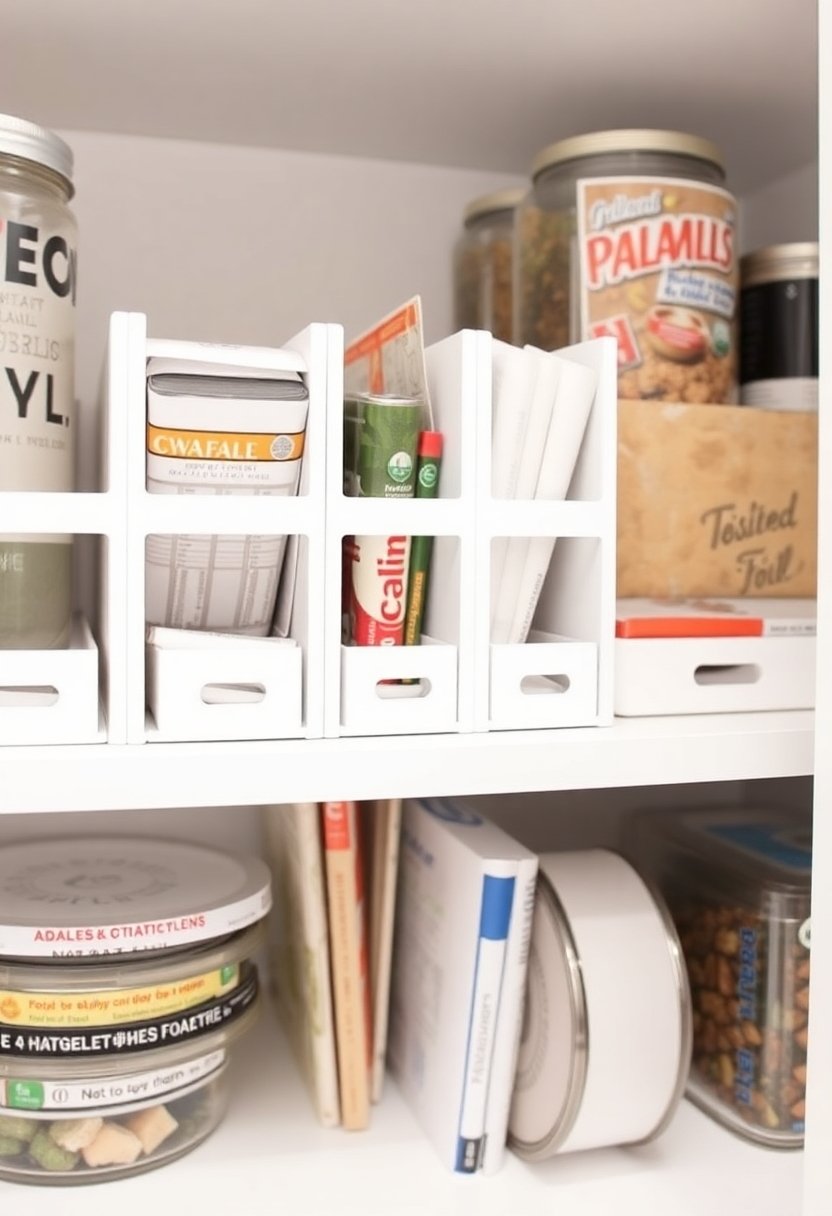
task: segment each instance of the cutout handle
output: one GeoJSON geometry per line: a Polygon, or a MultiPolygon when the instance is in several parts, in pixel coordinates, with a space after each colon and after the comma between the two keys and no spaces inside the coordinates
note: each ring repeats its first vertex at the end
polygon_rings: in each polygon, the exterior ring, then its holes
{"type": "Polygon", "coordinates": [[[53,685],[37,685],[25,686],[5,685],[0,687],[0,707],[29,708],[41,708],[53,705],[58,701],[60,693],[53,685]]]}
{"type": "Polygon", "coordinates": [[[571,686],[571,682],[568,676],[564,674],[528,674],[521,680],[520,689],[524,695],[561,695],[567,692],[571,686]]]}
{"type": "Polygon", "coordinates": [[[427,697],[431,690],[431,681],[425,677],[410,679],[406,682],[402,682],[386,680],[379,680],[375,686],[375,694],[381,699],[415,699],[427,697]]]}
{"type": "Polygon", "coordinates": [[[266,692],[265,685],[258,683],[207,683],[201,688],[201,699],[206,705],[233,704],[249,704],[262,702],[265,698],[266,692]]]}
{"type": "Polygon", "coordinates": [[[703,686],[718,685],[748,685],[758,682],[762,673],[758,664],[717,664],[711,665],[703,664],[696,667],[694,674],[694,679],[697,684],[703,686]]]}

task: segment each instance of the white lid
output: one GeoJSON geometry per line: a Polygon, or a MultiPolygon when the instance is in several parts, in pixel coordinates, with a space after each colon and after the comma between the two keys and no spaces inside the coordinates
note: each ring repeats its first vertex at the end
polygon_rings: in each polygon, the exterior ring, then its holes
{"type": "Polygon", "coordinates": [[[510,1117],[508,1143],[519,1155],[530,1161],[549,1157],[572,1128],[577,1116],[586,1080],[588,1036],[586,1001],[578,955],[564,910],[546,874],[538,872],[523,1025],[510,1117]]]}
{"type": "Polygon", "coordinates": [[[271,905],[270,874],[263,861],[180,841],[148,838],[76,837],[10,843],[0,851],[0,955],[17,958],[78,958],[174,949],[234,933],[265,917],[271,905]]]}
{"type": "Polygon", "coordinates": [[[57,172],[71,187],[73,171],[73,153],[65,141],[52,132],[27,120],[0,113],[0,154],[12,155],[38,164],[57,172]]]}

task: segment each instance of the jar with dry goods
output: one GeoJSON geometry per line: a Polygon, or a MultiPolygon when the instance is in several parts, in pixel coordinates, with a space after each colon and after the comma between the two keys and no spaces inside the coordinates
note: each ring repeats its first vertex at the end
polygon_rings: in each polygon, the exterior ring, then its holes
{"type": "Polygon", "coordinates": [[[470,328],[488,330],[497,338],[508,342],[512,341],[512,278],[514,217],[516,208],[525,192],[519,188],[492,193],[473,200],[464,211],[464,230],[455,247],[453,260],[455,329],[470,328]]]}
{"type": "Polygon", "coordinates": [[[738,300],[737,211],[735,200],[724,187],[725,173],[720,151],[708,139],[663,130],[611,130],[568,138],[544,148],[532,165],[532,187],[517,212],[514,342],[552,350],[580,340],[611,334],[618,341],[619,397],[697,403],[731,403],[737,399],[737,304],[738,300]]]}
{"type": "MultiPolygon", "coordinates": [[[[0,491],[65,491],[73,489],[74,340],[76,283],[76,223],[68,204],[73,193],[73,155],[61,138],[26,120],[0,114],[0,401],[0,491]]],[[[71,612],[71,537],[60,534],[5,534],[0,534],[0,648],[53,648],[67,646],[71,612]]]]}
{"type": "Polygon", "coordinates": [[[741,259],[741,399],[743,404],[780,410],[818,410],[819,343],[818,320],[819,298],[818,270],[819,252],[816,242],[798,242],[765,247],[748,254],[741,259]]]}
{"type": "Polygon", "coordinates": [[[687,1096],[726,1126],[757,1142],[774,1147],[800,1147],[804,1137],[810,960],[811,826],[807,816],[762,809],[731,809],[654,815],[641,824],[644,861],[661,888],[677,928],[688,971],[693,1007],[693,1056],[687,1096]]]}

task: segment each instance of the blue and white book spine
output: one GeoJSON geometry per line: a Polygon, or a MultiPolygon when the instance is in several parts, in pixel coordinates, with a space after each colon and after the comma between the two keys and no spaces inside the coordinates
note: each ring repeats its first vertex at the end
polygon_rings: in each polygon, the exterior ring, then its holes
{"type": "Polygon", "coordinates": [[[515,877],[483,876],[479,930],[468,1029],[463,1087],[460,1108],[455,1171],[472,1174],[481,1168],[485,1147],[486,1125],[493,1053],[500,1013],[508,937],[514,899],[515,877]]]}
{"type": "Polygon", "coordinates": [[[486,1121],[486,1134],[481,1166],[483,1174],[493,1174],[503,1163],[521,1037],[538,868],[537,854],[519,860],[509,932],[506,948],[503,985],[498,1026],[494,1046],[486,1121]]]}

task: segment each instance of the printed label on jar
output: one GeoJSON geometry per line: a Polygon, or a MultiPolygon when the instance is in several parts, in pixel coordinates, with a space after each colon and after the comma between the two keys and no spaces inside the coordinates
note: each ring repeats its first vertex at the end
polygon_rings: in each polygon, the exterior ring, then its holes
{"type": "Polygon", "coordinates": [[[71,225],[55,230],[24,222],[18,217],[0,214],[0,482],[5,490],[71,491],[73,482],[72,417],[74,402],[74,333],[77,260],[71,225]]]}
{"type": "Polygon", "coordinates": [[[44,1080],[9,1077],[0,1081],[0,1108],[31,1112],[72,1111],[129,1106],[147,1101],[154,1102],[160,1098],[188,1087],[219,1070],[225,1062],[226,1051],[220,1049],[199,1058],[167,1067],[115,1078],[97,1077],[84,1080],[44,1080]]]}
{"type": "Polygon", "coordinates": [[[737,399],[737,334],[736,311],[739,284],[736,244],[736,202],[727,191],[681,178],[584,178],[577,183],[581,326],[583,338],[614,336],[618,342],[619,397],[697,403],[731,403],[737,399]]]}

